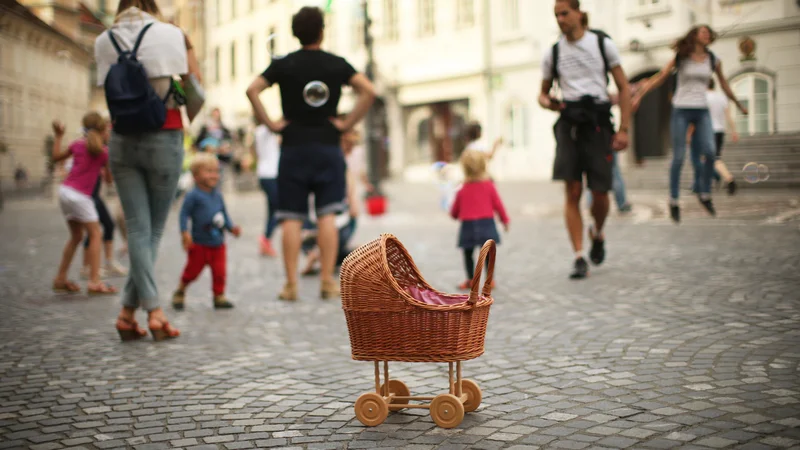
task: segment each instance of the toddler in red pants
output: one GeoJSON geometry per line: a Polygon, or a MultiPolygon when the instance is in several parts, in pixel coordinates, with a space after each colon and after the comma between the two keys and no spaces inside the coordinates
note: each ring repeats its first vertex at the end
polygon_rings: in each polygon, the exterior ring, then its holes
{"type": "Polygon", "coordinates": [[[227,230],[237,237],[242,233],[238,226],[234,226],[226,210],[223,198],[217,187],[220,177],[218,160],[214,154],[200,153],[194,157],[190,167],[196,187],[186,195],[181,209],[179,222],[184,248],[188,254],[187,262],[178,288],[173,295],[172,307],[181,311],[184,307],[185,291],[188,285],[197,278],[206,265],[210,266],[212,274],[213,294],[213,305],[215,309],[228,309],[234,306],[225,296],[226,266],[226,248],[224,242],[224,231],[227,230]],[[187,226],[191,220],[191,233],[187,226]]]}

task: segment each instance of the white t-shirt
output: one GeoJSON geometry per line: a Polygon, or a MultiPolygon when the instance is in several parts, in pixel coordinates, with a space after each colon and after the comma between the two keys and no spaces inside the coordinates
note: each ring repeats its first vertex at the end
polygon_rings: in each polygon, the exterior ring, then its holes
{"type": "MultiPolygon", "coordinates": [[[[155,18],[135,7],[130,7],[118,16],[116,23],[110,29],[123,51],[132,50],[136,40],[143,27],[149,23],[154,23],[145,34],[137,53],[137,59],[142,63],[156,93],[163,98],[168,91],[173,75],[183,75],[188,73],[188,60],[184,35],[181,29],[173,25],[159,21],[155,18]]],[[[118,55],[108,35],[109,29],[97,37],[95,41],[95,59],[97,67],[97,86],[103,86],[110,67],[118,61],[118,55]]],[[[170,100],[167,107],[174,108],[175,104],[170,100]]]]}
{"type": "Polygon", "coordinates": [[[254,131],[254,143],[258,159],[257,168],[257,177],[266,179],[277,178],[280,155],[280,149],[277,136],[271,132],[265,125],[258,125],[254,131]]]}
{"type": "Polygon", "coordinates": [[[702,109],[708,106],[706,94],[708,90],[709,81],[713,75],[709,55],[703,61],[699,62],[695,61],[691,58],[684,58],[680,60],[679,67],[677,71],[677,88],[673,96],[673,106],[680,108],[695,109],[702,109]]]}
{"type": "MultiPolygon", "coordinates": [[[[585,95],[591,96],[602,102],[609,102],[605,65],[599,46],[598,36],[595,32],[586,31],[581,39],[571,43],[563,35],[557,43],[559,47],[558,64],[558,81],[564,100],[569,101],[578,101],[585,95]]],[[[621,65],[618,49],[611,39],[607,38],[604,41],[605,52],[609,70],[621,65]]],[[[553,61],[551,47],[547,47],[542,62],[542,79],[551,81],[553,77],[552,69],[553,61]]]]}
{"type": "Polygon", "coordinates": [[[466,145],[465,150],[473,150],[488,154],[492,151],[491,150],[487,142],[481,139],[472,141],[466,145]]]}
{"type": "Polygon", "coordinates": [[[726,129],[726,114],[728,106],[728,98],[724,93],[716,91],[707,91],[707,102],[713,128],[715,133],[724,133],[726,129]]]}

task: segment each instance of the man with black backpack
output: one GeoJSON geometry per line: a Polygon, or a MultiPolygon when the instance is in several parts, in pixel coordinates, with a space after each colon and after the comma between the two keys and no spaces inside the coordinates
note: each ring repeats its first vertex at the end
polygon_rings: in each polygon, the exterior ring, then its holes
{"type": "Polygon", "coordinates": [[[566,223],[575,254],[574,269],[569,278],[582,279],[589,274],[583,246],[583,222],[580,209],[584,173],[593,196],[591,212],[595,222],[589,230],[592,246],[589,257],[594,264],[599,265],[605,260],[605,240],[603,228],[609,209],[608,191],[612,189],[612,176],[613,152],[622,150],[628,146],[628,128],[631,106],[630,88],[620,64],[619,52],[609,37],[603,32],[585,29],[588,22],[586,14],[580,10],[579,0],[556,0],[554,9],[557,21],[563,35],[553,48],[545,53],[542,64],[543,78],[539,100],[540,106],[560,113],[560,117],[553,128],[557,144],[553,175],[553,179],[566,181],[566,223]],[[619,90],[620,129],[615,133],[612,121],[611,104],[607,90],[610,71],[619,90]],[[551,97],[550,92],[556,79],[563,95],[563,102],[551,97]]]}

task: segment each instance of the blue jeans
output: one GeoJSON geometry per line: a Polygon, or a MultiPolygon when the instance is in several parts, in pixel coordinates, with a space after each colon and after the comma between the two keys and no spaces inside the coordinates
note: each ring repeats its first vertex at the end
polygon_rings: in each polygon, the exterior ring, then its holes
{"type": "Polygon", "coordinates": [[[699,194],[710,194],[711,182],[714,171],[715,151],[714,132],[708,109],[686,108],[673,108],[671,119],[671,134],[673,150],[673,159],[670,171],[670,196],[673,201],[679,199],[680,177],[686,151],[686,136],[689,123],[694,124],[695,130],[692,141],[692,160],[700,170],[699,182],[697,188],[699,194]],[[701,156],[705,156],[705,163],[700,163],[701,156]]]}
{"type": "Polygon", "coordinates": [[[126,136],[113,133],[109,143],[109,158],[128,232],[130,272],[122,294],[123,307],[134,309],[140,307],[150,312],[160,307],[154,268],[157,252],[164,228],[177,188],[183,161],[183,132],[179,130],[164,130],[155,132],[126,136]]]}
{"type": "MultiPolygon", "coordinates": [[[[612,189],[618,209],[622,209],[626,207],[627,203],[626,190],[625,183],[618,162],[617,152],[612,152],[613,156],[612,167],[612,189]]],[[[589,208],[592,204],[592,196],[591,191],[587,191],[586,197],[589,208]]]]}
{"type": "MultiPolygon", "coordinates": [[[[693,135],[691,143],[691,157],[695,172],[695,176],[692,191],[699,192],[698,188],[704,168],[701,160],[698,143],[698,142],[693,135]]],[[[724,133],[717,132],[715,135],[715,150],[716,158],[719,158],[722,143],[724,140],[724,133]]],[[[713,179],[718,182],[721,180],[721,176],[715,168],[713,175],[713,179]]]]}
{"type": "Polygon", "coordinates": [[[265,194],[267,198],[268,211],[264,236],[268,239],[272,239],[271,238],[277,225],[277,220],[275,215],[278,205],[278,183],[276,178],[260,178],[259,180],[261,188],[265,194]]]}

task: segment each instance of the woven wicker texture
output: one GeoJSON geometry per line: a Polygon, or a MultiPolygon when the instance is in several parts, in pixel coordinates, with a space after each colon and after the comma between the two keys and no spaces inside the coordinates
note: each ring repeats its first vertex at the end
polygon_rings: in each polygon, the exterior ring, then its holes
{"type": "Polygon", "coordinates": [[[424,362],[452,362],[473,359],[483,354],[486,329],[492,299],[491,292],[496,250],[495,241],[487,241],[481,250],[468,299],[464,302],[451,305],[432,305],[416,300],[405,289],[411,286],[429,290],[445,296],[454,296],[437,291],[426,282],[402,243],[392,234],[384,234],[379,238],[353,251],[344,261],[341,268],[341,296],[351,342],[352,358],[356,360],[424,362]],[[488,263],[488,274],[480,294],[478,289],[484,263],[488,263]]]}

